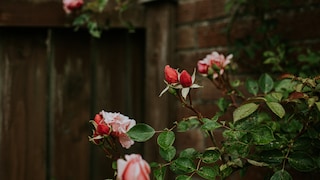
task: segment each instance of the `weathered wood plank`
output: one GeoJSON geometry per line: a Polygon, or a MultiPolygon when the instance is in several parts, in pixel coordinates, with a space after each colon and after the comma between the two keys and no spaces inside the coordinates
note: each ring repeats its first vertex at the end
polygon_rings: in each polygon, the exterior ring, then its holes
{"type": "Polygon", "coordinates": [[[26,179],[41,180],[45,179],[46,175],[46,52],[45,39],[46,35],[45,31],[29,29],[22,30],[10,29],[1,29],[0,52],[0,97],[1,104],[0,109],[0,168],[0,179],[13,180],[22,180],[26,179]]]}
{"type": "MultiPolygon", "coordinates": [[[[72,23],[74,16],[69,16],[64,13],[62,6],[62,0],[60,1],[55,0],[55,1],[44,0],[40,1],[25,1],[21,0],[17,1],[12,1],[2,0],[0,3],[0,26],[4,26],[31,27],[29,26],[38,27],[70,27],[72,23]]],[[[143,6],[136,4],[130,7],[130,9],[123,14],[123,19],[132,23],[135,27],[139,28],[144,26],[144,10],[143,6]]],[[[126,27],[120,20],[117,11],[115,11],[116,4],[111,0],[104,12],[98,16],[100,21],[106,22],[106,21],[110,22],[110,27],[126,27]]]]}
{"type": "MultiPolygon", "coordinates": [[[[146,105],[145,114],[145,121],[157,130],[161,130],[172,125],[172,114],[174,117],[174,108],[170,106],[169,100],[168,95],[165,95],[160,98],[159,97],[160,92],[165,88],[165,84],[163,82],[164,77],[163,72],[165,65],[171,63],[173,60],[173,41],[174,11],[174,4],[167,2],[157,2],[151,3],[151,2],[147,4],[146,23],[147,31],[146,40],[146,87],[145,91],[146,97],[145,101],[146,105]]],[[[145,147],[145,155],[147,160],[151,162],[161,159],[158,152],[158,146],[155,140],[150,140],[145,147]]]]}
{"type": "Polygon", "coordinates": [[[53,147],[54,156],[52,159],[52,178],[57,179],[66,180],[70,179],[85,180],[89,179],[90,151],[90,145],[88,141],[88,136],[90,132],[89,128],[90,102],[90,55],[89,51],[90,47],[90,36],[85,32],[77,32],[62,30],[55,30],[53,35],[54,43],[54,54],[53,79],[53,91],[54,93],[52,101],[54,101],[53,114],[54,123],[52,149],[53,147]]]}
{"type": "MultiPolygon", "coordinates": [[[[93,118],[94,114],[104,110],[112,112],[119,112],[136,120],[141,122],[143,117],[143,84],[144,72],[143,68],[144,56],[144,31],[138,30],[134,33],[130,33],[125,29],[120,30],[118,29],[105,32],[102,38],[94,41],[94,46],[92,46],[92,56],[95,60],[93,74],[95,78],[93,98],[95,102],[92,117],[93,118]]],[[[91,167],[93,171],[92,179],[98,179],[113,178],[113,171],[111,168],[112,161],[106,158],[102,151],[97,146],[92,147],[94,163],[91,167]]],[[[130,150],[140,154],[142,150],[141,144],[136,143],[130,150]]]]}

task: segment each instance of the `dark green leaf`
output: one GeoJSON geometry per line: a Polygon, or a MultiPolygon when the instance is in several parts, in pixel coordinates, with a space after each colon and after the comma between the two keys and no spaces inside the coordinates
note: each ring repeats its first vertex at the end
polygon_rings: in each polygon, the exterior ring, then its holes
{"type": "Polygon", "coordinates": [[[157,180],[165,180],[166,168],[167,170],[166,166],[163,166],[163,167],[156,169],[153,171],[154,176],[156,179],[157,180]]]}
{"type": "Polygon", "coordinates": [[[165,131],[161,133],[160,133],[157,139],[157,142],[160,147],[164,149],[169,149],[167,148],[171,147],[175,140],[175,136],[174,132],[170,131],[165,131]]]}
{"type": "Polygon", "coordinates": [[[263,126],[265,125],[258,127],[257,128],[252,130],[251,132],[253,139],[255,143],[255,144],[260,145],[268,144],[269,143],[274,140],[275,140],[272,130],[267,126],[263,126]]]}
{"type": "Polygon", "coordinates": [[[289,164],[294,168],[299,171],[304,172],[308,172],[312,171],[317,168],[317,166],[314,161],[312,157],[306,153],[304,152],[295,152],[291,154],[290,155],[288,159],[289,164]]]}
{"type": "Polygon", "coordinates": [[[152,137],[154,135],[155,131],[152,127],[148,125],[143,123],[138,123],[140,124],[137,124],[128,131],[127,134],[131,139],[138,142],[142,142],[146,141],[152,137]]]}
{"type": "Polygon", "coordinates": [[[200,125],[199,119],[198,121],[197,117],[191,117],[186,120],[179,122],[177,125],[178,132],[184,132],[197,127],[200,125]]]}
{"type": "Polygon", "coordinates": [[[198,151],[197,151],[193,148],[189,148],[182,150],[179,155],[179,157],[184,157],[192,159],[196,158],[197,154],[198,156],[198,151]]]}
{"type": "Polygon", "coordinates": [[[176,177],[175,180],[191,180],[191,176],[184,175],[180,175],[176,177]]]}
{"type": "Polygon", "coordinates": [[[196,166],[192,160],[188,158],[182,157],[183,158],[178,158],[175,160],[170,164],[170,168],[174,173],[179,174],[190,173],[196,170],[196,166]]]}
{"type": "Polygon", "coordinates": [[[201,167],[197,172],[198,175],[205,179],[211,180],[215,179],[215,178],[219,173],[219,167],[215,165],[216,166],[211,167],[205,166],[201,167]]]}
{"type": "Polygon", "coordinates": [[[214,150],[213,148],[213,150],[209,149],[210,150],[207,150],[203,153],[201,158],[202,162],[207,163],[213,163],[220,159],[220,155],[221,155],[219,151],[218,150],[214,150]]]}
{"type": "Polygon", "coordinates": [[[258,105],[254,103],[249,103],[245,104],[241,106],[234,110],[236,111],[233,112],[233,116],[234,122],[235,122],[244,118],[247,117],[253,113],[258,109],[259,105],[258,105]]]}
{"type": "Polygon", "coordinates": [[[276,172],[275,172],[271,178],[269,179],[272,180],[292,180],[292,179],[291,175],[286,171],[284,170],[280,170],[276,172]]]}
{"type": "Polygon", "coordinates": [[[174,146],[173,146],[168,147],[170,148],[164,149],[160,147],[159,149],[159,153],[160,155],[164,160],[169,162],[170,161],[174,158],[176,154],[176,150],[174,146]]]}
{"type": "Polygon", "coordinates": [[[265,151],[260,154],[261,161],[265,162],[269,164],[278,164],[282,163],[282,162],[284,158],[284,157],[283,153],[279,150],[272,150],[270,151],[265,151]]]}
{"type": "Polygon", "coordinates": [[[204,123],[201,127],[202,130],[211,131],[212,131],[222,126],[217,122],[217,121],[205,118],[203,118],[202,121],[204,123]]]}
{"type": "Polygon", "coordinates": [[[257,94],[259,90],[258,82],[257,81],[248,79],[245,84],[246,88],[247,88],[248,92],[254,95],[258,95],[257,94]]]}
{"type": "Polygon", "coordinates": [[[270,75],[266,74],[262,74],[260,78],[259,79],[259,83],[258,81],[259,86],[263,93],[265,93],[265,94],[271,91],[274,86],[274,82],[270,75]]]}
{"type": "Polygon", "coordinates": [[[229,101],[228,103],[227,100],[224,98],[219,98],[217,102],[217,106],[219,107],[220,111],[225,112],[229,105],[229,101]]]}

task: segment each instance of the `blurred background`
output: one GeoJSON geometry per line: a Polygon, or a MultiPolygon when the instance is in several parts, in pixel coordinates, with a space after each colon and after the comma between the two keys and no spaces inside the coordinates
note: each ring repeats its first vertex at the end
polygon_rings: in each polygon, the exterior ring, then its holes
{"type": "MultiPolygon", "coordinates": [[[[67,15],[62,8],[62,0],[1,0],[0,5],[0,179],[13,180],[100,180],[114,176],[111,164],[101,150],[89,143],[88,138],[91,133],[91,126],[89,120],[102,110],[119,112],[139,122],[146,122],[158,130],[169,126],[178,119],[190,115],[168,95],[157,97],[165,86],[163,82],[163,69],[166,64],[170,64],[173,68],[186,69],[191,73],[196,66],[196,62],[212,51],[217,51],[225,54],[234,53],[236,70],[234,76],[241,79],[263,72],[278,74],[286,72],[304,76],[311,76],[319,73],[320,61],[320,0],[285,0],[280,2],[263,0],[134,0],[130,6],[121,16],[122,22],[115,7],[115,1],[110,0],[98,20],[109,24],[104,27],[100,38],[92,37],[85,27],[75,31],[72,23],[75,15],[67,15]],[[129,22],[135,31],[130,30],[125,22],[129,22]]],[[[219,94],[208,88],[196,92],[194,96],[196,107],[201,109],[205,116],[213,116],[216,108],[214,101],[218,99],[219,94]]],[[[177,137],[177,150],[192,146],[199,150],[206,148],[206,141],[198,131],[177,137]]],[[[158,147],[154,140],[143,144],[137,143],[129,151],[142,153],[145,159],[150,162],[160,159],[157,151],[158,147]]],[[[243,179],[264,179],[264,174],[267,170],[252,170],[243,179]]],[[[314,177],[306,174],[297,174],[298,179],[314,177]]],[[[212,86],[209,81],[203,80],[198,83],[205,86],[212,86]]],[[[237,173],[229,179],[241,179],[237,173]]]]}

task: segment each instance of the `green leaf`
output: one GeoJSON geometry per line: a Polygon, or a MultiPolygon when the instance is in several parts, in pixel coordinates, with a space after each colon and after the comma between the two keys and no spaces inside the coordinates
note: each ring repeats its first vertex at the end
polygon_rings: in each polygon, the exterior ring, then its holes
{"type": "Polygon", "coordinates": [[[206,166],[204,166],[200,168],[197,172],[198,175],[205,179],[211,180],[215,179],[215,178],[219,173],[219,167],[217,166],[210,167],[206,166]]]}
{"type": "Polygon", "coordinates": [[[318,167],[317,166],[312,157],[308,154],[304,152],[299,151],[291,154],[290,155],[288,158],[288,161],[291,166],[295,169],[302,172],[309,172],[314,170],[318,167]]]}
{"type": "Polygon", "coordinates": [[[174,158],[176,154],[176,150],[174,146],[170,146],[169,148],[165,149],[164,149],[160,147],[159,149],[159,153],[161,157],[165,160],[169,162],[170,161],[174,158]]]}
{"type": "Polygon", "coordinates": [[[252,135],[254,142],[258,145],[262,145],[267,144],[274,140],[275,140],[273,133],[273,131],[267,126],[263,125],[263,126],[258,127],[250,132],[252,135]]]}
{"type": "Polygon", "coordinates": [[[198,150],[197,152],[194,148],[187,148],[183,150],[182,150],[179,155],[179,157],[184,157],[192,159],[195,159],[198,154],[198,150]]]}
{"type": "Polygon", "coordinates": [[[184,175],[180,175],[176,177],[175,180],[191,180],[191,176],[184,175]]]}
{"type": "Polygon", "coordinates": [[[196,170],[196,166],[192,160],[188,158],[182,157],[183,158],[178,158],[175,160],[170,164],[170,168],[174,173],[179,174],[190,173],[196,170]]]}
{"type": "Polygon", "coordinates": [[[267,163],[255,161],[256,160],[247,159],[248,163],[249,163],[255,166],[261,167],[265,166],[269,166],[267,163]]]}
{"type": "Polygon", "coordinates": [[[275,113],[278,117],[283,118],[283,117],[285,114],[285,110],[281,104],[277,102],[266,102],[267,105],[273,113],[275,113]]]}
{"type": "Polygon", "coordinates": [[[318,110],[319,112],[320,110],[320,102],[315,102],[316,106],[318,110]]]}
{"type": "Polygon", "coordinates": [[[182,121],[177,124],[178,133],[179,132],[184,132],[197,127],[200,125],[199,119],[198,121],[197,117],[190,117],[186,120],[182,121]]]}
{"type": "Polygon", "coordinates": [[[257,94],[259,90],[259,87],[258,82],[254,80],[248,79],[245,84],[246,88],[247,88],[248,92],[254,95],[258,95],[257,94]]]}
{"type": "Polygon", "coordinates": [[[220,110],[220,111],[225,112],[229,105],[229,102],[224,98],[219,98],[217,102],[217,105],[220,110]]]}
{"type": "Polygon", "coordinates": [[[262,74],[261,77],[260,77],[258,82],[259,86],[263,93],[265,93],[265,94],[271,91],[274,86],[274,82],[270,75],[269,75],[265,73],[266,74],[262,74]]]}
{"type": "Polygon", "coordinates": [[[210,150],[207,150],[203,153],[201,158],[202,162],[207,163],[213,163],[220,159],[220,155],[221,155],[219,151],[218,150],[214,150],[208,149],[210,150]]]}
{"type": "Polygon", "coordinates": [[[170,131],[165,131],[161,133],[160,133],[157,139],[157,142],[160,147],[164,149],[169,149],[167,148],[171,147],[175,140],[175,136],[174,132],[170,131]]]}
{"type": "Polygon", "coordinates": [[[271,180],[292,180],[292,177],[291,176],[287,171],[283,170],[278,170],[280,171],[276,171],[272,176],[270,179],[271,180]]]}
{"type": "Polygon", "coordinates": [[[215,120],[207,119],[208,118],[203,118],[202,120],[204,124],[201,126],[201,128],[202,130],[211,131],[216,129],[222,126],[215,120]]]}
{"type": "Polygon", "coordinates": [[[278,164],[282,163],[282,162],[284,158],[284,153],[283,155],[282,151],[278,150],[273,150],[269,151],[265,151],[260,154],[261,161],[265,162],[269,164],[278,164]]]}
{"type": "Polygon", "coordinates": [[[153,171],[154,176],[156,179],[157,180],[164,180],[165,179],[166,169],[167,169],[166,166],[163,166],[163,167],[156,169],[153,171]]]}
{"type": "Polygon", "coordinates": [[[146,124],[142,123],[138,123],[127,132],[127,135],[133,140],[137,142],[142,142],[146,141],[152,137],[154,135],[155,131],[152,127],[146,124]]]}
{"type": "Polygon", "coordinates": [[[245,104],[241,106],[234,110],[236,111],[233,112],[233,116],[234,122],[235,122],[244,118],[250,115],[256,111],[258,108],[260,106],[254,103],[248,103],[246,104],[245,104]]]}
{"type": "Polygon", "coordinates": [[[290,79],[286,79],[282,80],[276,85],[275,90],[277,92],[285,92],[290,93],[294,91],[295,89],[295,85],[296,87],[297,82],[293,81],[290,79]]]}

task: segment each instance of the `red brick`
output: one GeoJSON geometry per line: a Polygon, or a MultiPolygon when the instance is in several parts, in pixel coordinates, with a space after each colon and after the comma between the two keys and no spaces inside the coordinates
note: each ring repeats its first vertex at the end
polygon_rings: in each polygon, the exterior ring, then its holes
{"type": "Polygon", "coordinates": [[[215,19],[216,18],[224,15],[225,14],[224,9],[224,0],[198,0],[196,3],[195,8],[195,19],[196,21],[201,20],[215,19]]]}
{"type": "Polygon", "coordinates": [[[190,1],[192,2],[183,2],[178,4],[177,9],[177,22],[178,24],[181,23],[191,22],[194,21],[195,15],[195,1],[190,1]]]}
{"type": "Polygon", "coordinates": [[[177,36],[176,35],[177,39],[176,43],[177,49],[179,49],[194,48],[195,46],[195,31],[193,27],[189,26],[185,26],[177,28],[176,32],[177,36]]]}
{"type": "Polygon", "coordinates": [[[225,23],[221,23],[213,24],[206,23],[197,27],[197,33],[198,43],[198,47],[203,48],[213,47],[218,46],[223,46],[227,45],[227,40],[226,35],[224,31],[224,29],[226,26],[226,24],[225,23]]]}

